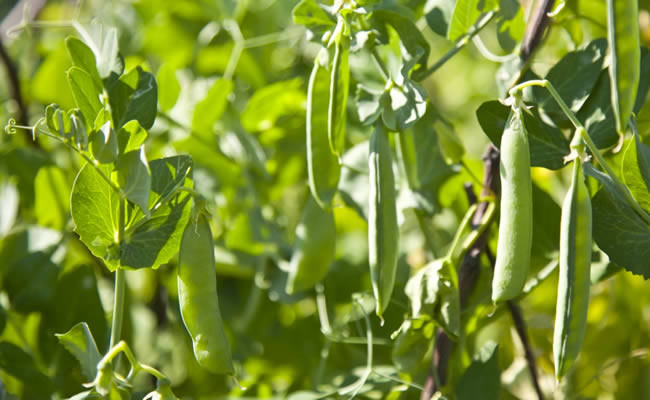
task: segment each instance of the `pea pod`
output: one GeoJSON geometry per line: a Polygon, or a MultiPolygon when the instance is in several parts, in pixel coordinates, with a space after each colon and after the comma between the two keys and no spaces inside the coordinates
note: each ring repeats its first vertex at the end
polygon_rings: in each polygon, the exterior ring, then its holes
{"type": "Polygon", "coordinates": [[[556,378],[560,378],[569,370],[574,363],[579,353],[584,336],[588,309],[590,282],[590,268],[592,248],[592,215],[591,200],[585,183],[580,160],[574,161],[572,183],[563,203],[561,221],[559,272],[558,295],[556,309],[553,348],[556,378]]]}
{"type": "Polygon", "coordinates": [[[369,261],[372,286],[377,305],[376,310],[377,315],[381,317],[389,303],[394,285],[399,249],[399,229],[397,220],[395,182],[392,168],[391,151],[388,138],[388,133],[382,123],[378,123],[370,139],[369,158],[369,174],[370,178],[369,193],[368,229],[369,235],[369,261]]]}
{"type": "Polygon", "coordinates": [[[346,114],[346,108],[349,90],[349,67],[348,63],[349,53],[349,39],[341,33],[338,33],[340,37],[335,43],[334,55],[332,60],[328,114],[328,135],[331,152],[337,156],[342,153],[344,145],[346,114]]]}
{"type": "Polygon", "coordinates": [[[178,295],[183,322],[192,340],[195,357],[202,367],[214,373],[232,374],[234,370],[231,357],[231,352],[220,313],[217,294],[215,260],[212,235],[208,221],[203,214],[199,214],[196,218],[192,218],[185,228],[181,241],[177,274],[178,282],[178,295]]]}
{"type": "Polygon", "coordinates": [[[492,298],[493,302],[509,300],[520,294],[523,288],[530,262],[532,243],[532,225],[533,221],[532,186],[530,171],[530,160],[528,136],[524,125],[521,108],[513,108],[509,116],[501,141],[500,175],[501,183],[500,217],[498,242],[492,289],[492,298]]]}
{"type": "Polygon", "coordinates": [[[331,211],[322,209],[311,196],[307,202],[299,224],[296,229],[296,245],[290,262],[288,279],[286,289],[287,293],[292,294],[296,291],[309,289],[324,278],[335,255],[336,234],[334,217],[331,211]]]}

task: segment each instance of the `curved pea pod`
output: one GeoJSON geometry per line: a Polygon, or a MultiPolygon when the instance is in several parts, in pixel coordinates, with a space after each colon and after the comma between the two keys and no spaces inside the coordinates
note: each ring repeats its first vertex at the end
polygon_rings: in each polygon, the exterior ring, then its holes
{"type": "Polygon", "coordinates": [[[524,286],[530,262],[532,243],[533,206],[532,193],[532,184],[530,172],[530,159],[528,139],[520,109],[515,107],[510,114],[501,141],[500,175],[501,183],[500,217],[498,242],[492,289],[492,298],[493,302],[509,300],[520,294],[524,286]]]}
{"type": "Polygon", "coordinates": [[[177,274],[178,284],[178,296],[182,318],[186,328],[192,340],[195,357],[200,365],[211,372],[230,374],[234,372],[230,348],[220,313],[217,293],[215,261],[212,236],[209,224],[205,216],[201,214],[196,219],[192,218],[185,228],[181,241],[177,274]]]}
{"type": "Polygon", "coordinates": [[[591,200],[585,183],[580,160],[574,161],[572,184],[563,203],[561,221],[558,295],[557,299],[553,346],[555,373],[558,379],[565,375],[574,363],[580,351],[585,332],[589,299],[590,281],[590,269],[592,249],[592,213],[591,200]]]}
{"type": "Polygon", "coordinates": [[[306,131],[308,180],[311,193],[318,204],[323,208],[330,208],[333,198],[337,191],[341,168],[337,157],[330,150],[328,135],[330,76],[329,70],[321,65],[321,58],[326,58],[327,50],[323,49],[315,61],[310,77],[308,85],[306,119],[306,131]]]}
{"type": "Polygon", "coordinates": [[[331,211],[322,209],[311,196],[307,202],[299,224],[296,229],[296,241],[289,267],[289,275],[286,288],[287,293],[292,294],[297,291],[308,290],[325,277],[335,256],[336,231],[334,217],[331,211]]]}
{"type": "Polygon", "coordinates": [[[399,230],[397,218],[395,182],[392,168],[391,151],[388,138],[388,133],[382,123],[378,123],[370,139],[369,158],[369,175],[370,179],[369,192],[368,230],[369,234],[369,262],[372,286],[377,305],[376,310],[377,315],[381,317],[388,305],[393,291],[399,251],[399,230]]]}
{"type": "Polygon", "coordinates": [[[349,40],[346,36],[341,35],[340,39],[335,41],[335,46],[331,69],[328,115],[328,126],[327,124],[329,143],[331,152],[338,156],[343,152],[345,137],[346,111],[347,102],[349,91],[349,40]]]}

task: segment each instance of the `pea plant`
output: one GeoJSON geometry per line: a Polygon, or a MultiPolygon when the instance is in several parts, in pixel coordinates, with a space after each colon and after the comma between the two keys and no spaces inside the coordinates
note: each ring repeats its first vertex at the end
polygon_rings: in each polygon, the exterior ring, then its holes
{"type": "Polygon", "coordinates": [[[649,4],[643,1],[383,0],[193,2],[117,1],[110,7],[91,0],[73,6],[61,0],[27,10],[0,39],[0,50],[7,72],[6,105],[0,112],[7,122],[0,152],[0,398],[63,399],[287,398],[293,400],[336,398],[403,399],[594,398],[603,393],[618,398],[637,398],[647,377],[649,328],[642,323],[649,306],[650,250],[650,101],[649,4]]]}

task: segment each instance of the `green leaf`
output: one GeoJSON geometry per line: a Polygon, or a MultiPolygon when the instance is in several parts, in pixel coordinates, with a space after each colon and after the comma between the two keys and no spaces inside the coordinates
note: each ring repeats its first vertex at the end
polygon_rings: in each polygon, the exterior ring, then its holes
{"type": "Polygon", "coordinates": [[[460,162],[465,153],[465,148],[461,140],[457,134],[453,129],[453,126],[449,123],[438,118],[434,123],[434,128],[438,138],[438,143],[441,155],[447,164],[454,164],[460,162]]]}
{"type": "Polygon", "coordinates": [[[92,126],[99,111],[103,108],[100,99],[102,89],[96,83],[89,74],[80,68],[73,67],[68,70],[67,75],[68,81],[75,101],[85,118],[86,126],[92,126]]]}
{"type": "Polygon", "coordinates": [[[19,199],[20,197],[15,185],[8,181],[0,181],[0,204],[3,204],[0,208],[0,239],[6,235],[14,225],[18,211],[19,199]]]}
{"type": "Polygon", "coordinates": [[[584,163],[585,174],[597,179],[603,186],[592,199],[593,221],[593,237],[597,244],[609,257],[611,261],[621,266],[634,274],[642,275],[646,279],[650,279],[650,268],[647,262],[650,257],[650,228],[626,201],[610,177],[595,169],[588,163],[584,163]]]}
{"type": "MultiPolygon", "coordinates": [[[[606,54],[607,44],[606,39],[595,39],[584,48],[568,53],[550,69],[545,78],[551,82],[564,101],[574,113],[579,111],[589,96],[597,82],[601,72],[601,68],[606,54]]],[[[568,119],[552,97],[547,89],[535,86],[531,91],[525,93],[524,100],[533,102],[547,115],[557,121],[567,122],[568,119]]]]}
{"type": "Polygon", "coordinates": [[[343,165],[338,190],[345,204],[353,209],[359,216],[367,221],[369,192],[368,165],[369,141],[363,141],[350,148],[343,156],[343,165]]]}
{"type": "Polygon", "coordinates": [[[456,393],[459,400],[485,399],[486,400],[498,400],[501,385],[498,355],[498,345],[490,341],[483,346],[468,368],[460,378],[456,386],[456,393]]]}
{"type": "Polygon", "coordinates": [[[43,310],[52,299],[57,276],[59,272],[59,268],[51,259],[56,246],[50,249],[45,249],[28,253],[17,261],[9,265],[5,273],[3,284],[11,302],[12,308],[17,311],[22,313],[26,313],[43,310]]]}
{"type": "Polygon", "coordinates": [[[507,52],[512,52],[518,43],[523,39],[525,31],[525,25],[523,8],[522,8],[517,0],[500,0],[499,9],[496,17],[497,25],[497,38],[501,47],[507,52]]]}
{"type": "Polygon", "coordinates": [[[457,0],[447,33],[447,38],[452,41],[455,41],[468,32],[471,27],[475,24],[478,19],[483,13],[496,9],[498,5],[498,0],[457,0]]]}
{"type": "Polygon", "coordinates": [[[380,101],[383,107],[382,119],[387,128],[392,131],[402,132],[410,127],[426,114],[427,106],[427,97],[426,92],[423,87],[411,80],[405,80],[401,74],[395,77],[396,81],[393,86],[383,94],[380,101]]]}
{"type": "Polygon", "coordinates": [[[617,131],[621,136],[625,132],[629,119],[632,114],[636,99],[640,76],[640,66],[641,57],[640,50],[638,0],[607,0],[608,32],[608,40],[611,53],[611,60],[609,68],[609,73],[612,84],[612,95],[611,100],[613,107],[617,131]]]}
{"type": "Polygon", "coordinates": [[[100,164],[109,164],[114,162],[117,158],[119,151],[118,138],[115,131],[112,127],[110,121],[108,121],[102,125],[100,129],[93,132],[90,136],[90,149],[93,156],[100,164]]]}
{"type": "Polygon", "coordinates": [[[250,210],[243,211],[237,215],[227,231],[225,237],[225,244],[230,249],[239,250],[250,254],[257,255],[267,252],[272,252],[277,251],[277,247],[273,240],[271,226],[263,217],[260,209],[256,207],[250,210]]]}
{"type": "Polygon", "coordinates": [[[427,264],[411,277],[405,287],[405,291],[411,306],[412,315],[415,319],[421,315],[431,315],[445,330],[449,334],[455,337],[459,335],[460,323],[460,302],[457,290],[452,283],[449,276],[448,268],[455,268],[446,259],[437,259],[427,264]]]}
{"type": "MultiPolygon", "coordinates": [[[[307,99],[306,134],[307,164],[308,168],[309,186],[312,194],[317,203],[324,208],[329,208],[337,191],[341,168],[337,157],[330,151],[327,131],[330,81],[330,74],[328,69],[320,65],[320,60],[317,59],[312,70],[308,86],[307,99]]],[[[321,55],[326,55],[326,51],[322,51],[321,55]]]]}
{"type": "MultiPolygon", "coordinates": [[[[530,145],[531,165],[556,170],[564,167],[564,157],[569,154],[569,143],[560,129],[554,127],[543,122],[539,116],[532,110],[533,116],[525,112],[521,114],[524,116],[524,124],[528,133],[530,145]]],[[[510,108],[502,104],[498,101],[489,101],[482,104],[476,111],[477,118],[481,127],[490,140],[499,148],[500,142],[510,110],[510,108]]]]}
{"type": "Polygon", "coordinates": [[[152,211],[149,219],[136,220],[134,224],[127,228],[126,239],[122,246],[120,253],[120,263],[122,267],[133,269],[144,268],[157,268],[161,265],[168,262],[178,251],[183,231],[190,217],[192,197],[189,193],[177,190],[182,187],[192,188],[192,159],[188,156],[175,156],[167,158],[152,160],[150,164],[152,192],[149,199],[149,207],[152,211]]]}
{"type": "Polygon", "coordinates": [[[81,365],[82,371],[85,377],[90,381],[94,379],[97,373],[97,363],[102,359],[96,344],[91,332],[85,322],[80,322],[73,327],[67,332],[63,334],[55,334],[62,345],[78,360],[81,365]]]}
{"type": "Polygon", "coordinates": [[[139,150],[146,140],[148,136],[148,132],[143,128],[142,128],[137,120],[133,120],[128,122],[120,128],[117,135],[119,147],[119,154],[123,154],[132,151],[139,150]]]}
{"type": "Polygon", "coordinates": [[[68,55],[74,66],[80,68],[90,75],[96,86],[100,88],[102,87],[102,81],[98,73],[96,59],[94,54],[90,48],[80,40],[74,37],[69,37],[65,39],[65,44],[68,55]]]}
{"type": "Polygon", "coordinates": [[[93,24],[90,28],[91,34],[98,52],[95,54],[97,61],[97,69],[101,78],[107,78],[113,71],[119,75],[121,72],[121,63],[118,57],[118,53],[119,49],[118,44],[118,32],[117,28],[113,27],[106,28],[99,24],[93,24]]]}
{"type": "Polygon", "coordinates": [[[70,187],[66,178],[62,170],[55,166],[48,166],[40,169],[34,181],[35,197],[35,205],[34,209],[37,221],[39,225],[59,230],[63,230],[68,220],[69,205],[70,187]]]}
{"type": "Polygon", "coordinates": [[[283,116],[295,114],[302,114],[304,111],[305,95],[301,88],[301,79],[293,79],[272,84],[257,91],[249,101],[241,116],[241,121],[243,128],[250,132],[262,131],[273,127],[278,119],[283,116]]]}
{"type": "Polygon", "coordinates": [[[234,86],[232,81],[221,78],[218,78],[208,91],[205,97],[200,101],[195,106],[192,118],[192,130],[198,133],[201,137],[209,139],[213,138],[213,125],[222,115],[226,108],[228,102],[228,98],[232,92],[234,86]]]}
{"type": "Polygon", "coordinates": [[[131,120],[137,120],[143,128],[147,129],[151,128],[155,120],[157,112],[157,85],[154,76],[150,73],[145,71],[139,66],[138,66],[116,80],[108,87],[109,99],[115,125],[118,129],[131,120]]]}
{"type": "MultiPolygon", "coordinates": [[[[618,140],[618,135],[616,129],[614,113],[612,106],[611,81],[610,74],[606,71],[602,71],[598,82],[592,91],[589,97],[577,115],[579,119],[584,125],[592,139],[599,148],[603,148],[614,146],[618,140]]],[[[650,52],[647,48],[643,48],[641,60],[641,75],[633,112],[638,113],[644,103],[650,84],[650,52]]]]}
{"type": "Polygon", "coordinates": [[[336,22],[329,13],[324,10],[315,0],[301,0],[293,9],[292,14],[294,23],[304,25],[310,29],[320,27],[334,26],[336,22]]]}
{"type": "Polygon", "coordinates": [[[442,37],[446,37],[449,29],[449,22],[451,19],[454,11],[456,0],[427,0],[424,10],[426,20],[428,25],[431,30],[442,37]]]}
{"type": "Polygon", "coordinates": [[[175,68],[169,63],[164,63],[159,69],[156,78],[158,86],[158,100],[160,107],[160,111],[167,112],[173,108],[177,101],[180,93],[181,88],[177,78],[175,68]]]}
{"type": "Polygon", "coordinates": [[[648,157],[650,154],[650,148],[641,142],[635,134],[635,138],[627,140],[623,150],[623,160],[621,164],[621,169],[620,174],[624,183],[628,188],[639,205],[646,210],[650,210],[650,183],[644,178],[650,174],[650,164],[648,164],[647,158],[639,158],[639,154],[642,157],[648,157]]]}
{"type": "Polygon", "coordinates": [[[36,365],[32,357],[19,347],[10,342],[2,341],[0,344],[0,369],[19,380],[42,398],[49,398],[49,396],[54,390],[54,386],[50,378],[41,372],[36,365]]]}
{"type": "Polygon", "coordinates": [[[392,348],[392,359],[394,364],[397,369],[404,372],[415,373],[430,366],[434,342],[435,326],[429,319],[422,318],[405,322],[401,328],[392,348]]]}
{"type": "Polygon", "coordinates": [[[149,208],[149,196],[151,188],[151,175],[145,153],[143,148],[125,153],[119,157],[116,163],[116,167],[118,183],[127,199],[138,206],[143,212],[148,219],[150,215],[149,208]]]}

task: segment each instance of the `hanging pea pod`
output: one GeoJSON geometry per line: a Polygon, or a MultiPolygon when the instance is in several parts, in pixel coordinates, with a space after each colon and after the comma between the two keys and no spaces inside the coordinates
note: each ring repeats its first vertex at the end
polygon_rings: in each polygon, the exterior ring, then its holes
{"type": "Polygon", "coordinates": [[[532,225],[533,221],[532,184],[530,169],[530,160],[528,136],[523,121],[522,110],[518,108],[513,108],[508,119],[501,141],[500,173],[501,183],[500,215],[499,232],[497,250],[492,287],[492,298],[493,302],[509,300],[520,294],[524,286],[530,262],[532,243],[532,225]]]}
{"type": "Polygon", "coordinates": [[[557,299],[553,346],[555,373],[558,379],[565,375],[574,363],[580,351],[585,333],[590,285],[590,269],[592,249],[592,213],[591,200],[585,183],[580,159],[575,159],[573,167],[572,183],[563,203],[561,221],[558,297],[557,299]]]}
{"type": "Polygon", "coordinates": [[[368,231],[369,235],[369,260],[371,279],[374,293],[377,304],[376,311],[377,315],[381,317],[389,303],[394,286],[399,250],[399,229],[397,219],[395,181],[392,167],[391,150],[388,138],[388,133],[382,123],[378,122],[370,140],[369,159],[369,174],[370,178],[369,193],[368,231]]]}
{"type": "Polygon", "coordinates": [[[185,229],[181,241],[179,256],[177,276],[178,280],[178,295],[182,318],[186,328],[192,340],[195,357],[202,367],[214,373],[221,374],[232,374],[234,370],[230,348],[224,328],[220,312],[217,293],[214,245],[208,220],[200,212],[196,217],[192,217],[185,229]]]}
{"type": "Polygon", "coordinates": [[[292,294],[297,291],[309,289],[324,278],[335,255],[336,231],[334,217],[331,211],[322,209],[310,196],[307,202],[300,222],[296,229],[296,242],[289,268],[289,275],[286,289],[287,293],[292,294]]]}
{"type": "Polygon", "coordinates": [[[309,80],[307,98],[306,133],[308,174],[310,191],[318,205],[323,208],[331,208],[331,203],[337,191],[341,168],[337,157],[330,150],[328,135],[329,120],[328,116],[329,108],[330,75],[328,69],[322,66],[323,58],[327,58],[327,49],[322,49],[316,60],[309,80]]]}
{"type": "Polygon", "coordinates": [[[611,53],[611,60],[609,68],[609,72],[612,85],[611,99],[616,121],[617,132],[621,135],[625,132],[629,118],[632,114],[637,93],[640,77],[640,65],[641,55],[640,50],[638,0],[607,0],[608,32],[608,40],[611,53]]]}
{"type": "Polygon", "coordinates": [[[333,33],[331,40],[334,44],[334,54],[331,65],[330,91],[328,111],[328,124],[327,126],[330,149],[333,154],[340,156],[343,152],[345,137],[346,110],[349,88],[349,66],[348,62],[349,54],[349,38],[345,31],[346,22],[343,17],[339,17],[337,26],[333,33]]]}

